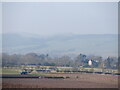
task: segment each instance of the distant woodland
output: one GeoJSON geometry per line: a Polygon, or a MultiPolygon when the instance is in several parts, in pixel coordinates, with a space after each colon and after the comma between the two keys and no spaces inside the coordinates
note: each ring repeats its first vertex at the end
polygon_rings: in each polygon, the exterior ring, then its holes
{"type": "Polygon", "coordinates": [[[105,59],[104,59],[100,56],[88,56],[84,54],[80,54],[73,58],[69,57],[71,56],[64,55],[66,56],[56,57],[52,57],[48,55],[50,54],[39,54],[39,55],[35,53],[28,53],[24,55],[15,54],[11,55],[10,55],[6,53],[2,53],[2,65],[3,67],[6,66],[24,65],[34,65],[49,66],[60,66],[75,67],[85,67],[100,68],[116,69],[118,68],[118,58],[116,57],[108,57],[105,59]],[[92,60],[92,65],[90,66],[88,65],[88,61],[91,60],[92,60]]]}

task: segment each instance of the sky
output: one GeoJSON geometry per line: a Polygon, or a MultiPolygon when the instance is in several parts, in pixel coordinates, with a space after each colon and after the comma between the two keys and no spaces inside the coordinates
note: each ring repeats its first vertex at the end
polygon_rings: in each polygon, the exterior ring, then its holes
{"type": "Polygon", "coordinates": [[[5,2],[7,3],[3,3],[2,8],[3,11],[2,12],[3,18],[2,23],[3,21],[3,33],[15,33],[24,34],[22,33],[37,34],[43,36],[51,36],[59,34],[117,34],[118,32],[118,9],[117,2],[92,2],[62,2],[45,2],[47,3],[41,2],[37,3],[29,2],[17,3],[13,3],[5,2]]]}
{"type": "Polygon", "coordinates": [[[2,3],[0,3],[0,34],[2,31],[2,3]]]}

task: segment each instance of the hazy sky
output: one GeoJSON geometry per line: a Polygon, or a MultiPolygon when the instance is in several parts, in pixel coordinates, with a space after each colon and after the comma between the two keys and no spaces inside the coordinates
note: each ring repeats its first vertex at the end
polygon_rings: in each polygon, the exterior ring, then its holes
{"type": "Polygon", "coordinates": [[[82,3],[84,2],[74,3],[53,3],[55,2],[47,3],[41,3],[43,2],[35,3],[27,3],[23,2],[25,3],[3,3],[3,32],[6,33],[29,33],[42,35],[46,36],[49,35],[64,34],[68,33],[79,34],[117,34],[118,32],[118,9],[117,2],[105,3],[106,2],[101,3],[97,2],[94,3],[90,2],[82,3]]]}
{"type": "Polygon", "coordinates": [[[0,34],[2,31],[2,3],[0,3],[0,34]]]}

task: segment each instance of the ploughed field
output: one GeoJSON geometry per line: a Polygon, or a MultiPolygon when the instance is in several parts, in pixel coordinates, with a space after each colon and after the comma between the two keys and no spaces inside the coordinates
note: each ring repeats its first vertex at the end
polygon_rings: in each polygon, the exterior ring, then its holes
{"type": "MultiPolygon", "coordinates": [[[[2,81],[2,87],[5,88],[118,88],[118,76],[116,75],[112,75],[96,74],[80,73],[70,73],[72,74],[68,73],[68,74],[66,73],[62,74],[64,73],[54,74],[54,73],[50,75],[58,75],[66,77],[71,77],[69,78],[60,79],[42,78],[3,78],[2,81]]],[[[36,75],[26,75],[26,77],[36,77],[36,75]]],[[[9,76],[17,77],[18,76],[22,76],[20,75],[8,75],[9,76]]],[[[3,75],[3,76],[7,76],[7,75],[3,75]]]]}

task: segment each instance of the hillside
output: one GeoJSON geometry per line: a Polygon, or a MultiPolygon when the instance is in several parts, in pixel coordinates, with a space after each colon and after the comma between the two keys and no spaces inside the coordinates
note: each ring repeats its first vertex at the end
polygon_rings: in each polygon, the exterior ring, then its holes
{"type": "Polygon", "coordinates": [[[93,55],[110,56],[117,56],[117,52],[118,44],[117,44],[118,42],[117,35],[109,34],[105,34],[83,35],[75,35],[77,34],[69,35],[58,35],[44,38],[39,36],[32,36],[26,35],[28,36],[17,34],[3,34],[3,52],[10,53],[10,54],[14,53],[18,53],[22,54],[31,52],[42,53],[48,53],[52,55],[65,55],[63,54],[75,55],[81,53],[93,55]]]}

